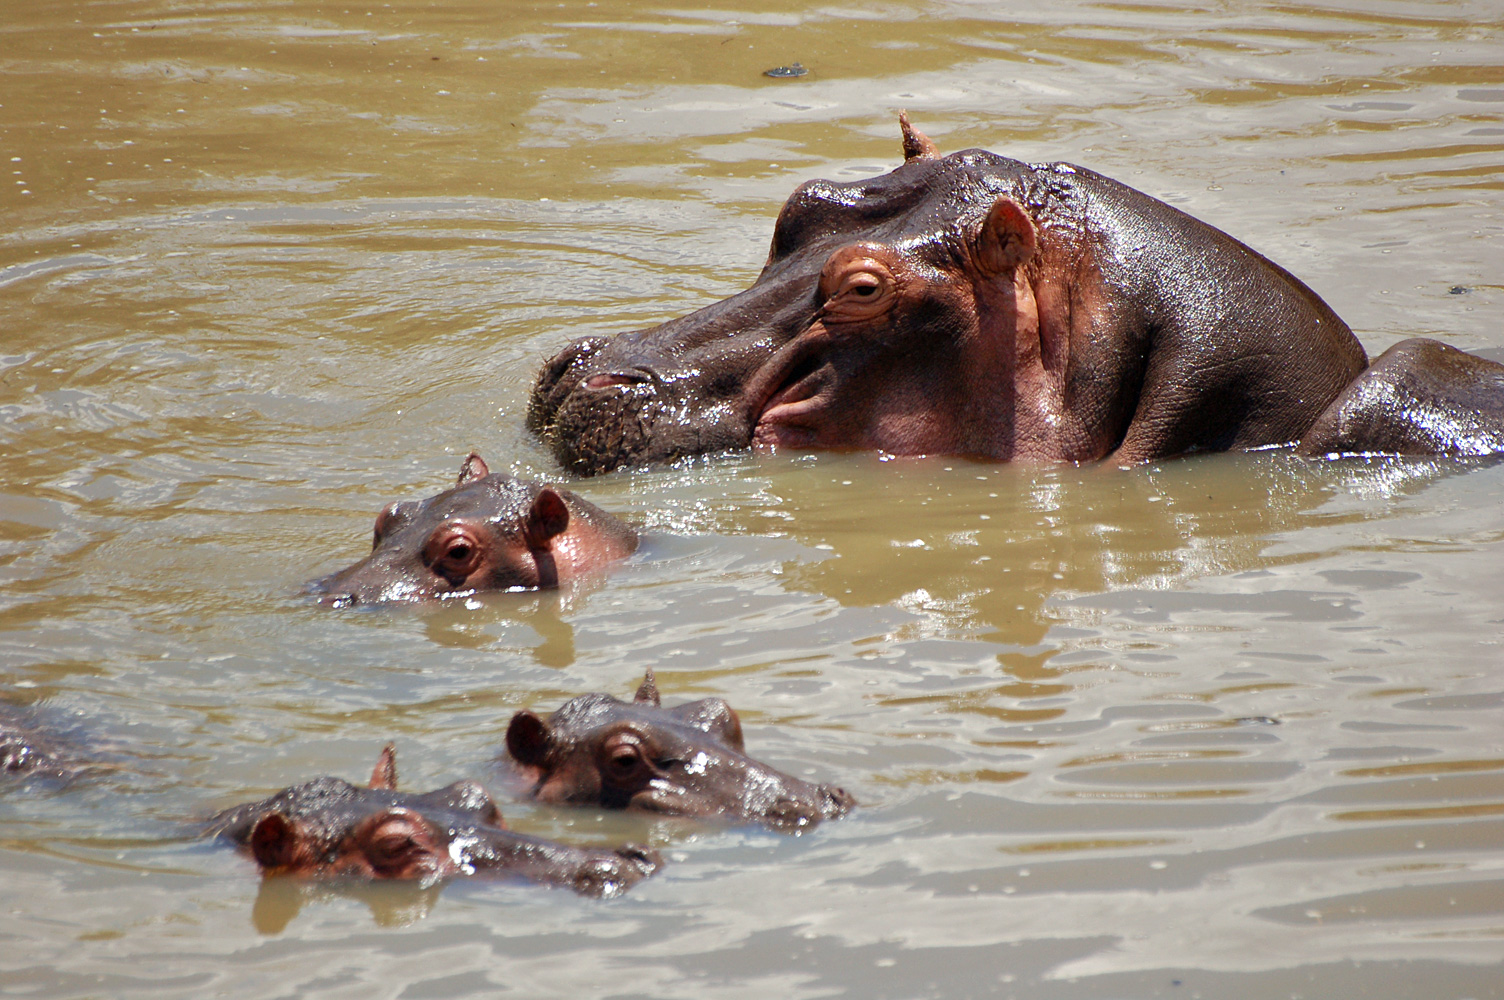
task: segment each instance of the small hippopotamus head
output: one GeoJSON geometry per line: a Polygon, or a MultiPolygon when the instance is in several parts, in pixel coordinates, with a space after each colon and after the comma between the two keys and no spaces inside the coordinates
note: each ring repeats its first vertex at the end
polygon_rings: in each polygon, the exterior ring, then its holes
{"type": "Polygon", "coordinates": [[[472,452],[463,463],[455,487],[426,500],[393,502],[376,516],[372,554],[348,568],[305,585],[305,591],[334,606],[387,601],[414,601],[467,595],[479,591],[547,589],[635,551],[637,534],[616,518],[566,490],[490,472],[484,460],[472,452]]]}
{"type": "Polygon", "coordinates": [[[105,767],[102,761],[90,756],[78,742],[43,726],[30,708],[0,700],[0,782],[25,782],[36,780],[65,784],[89,771],[105,767]]]}
{"type": "Polygon", "coordinates": [[[208,832],[229,839],[248,851],[265,873],[321,879],[374,880],[409,880],[427,884],[462,875],[513,873],[536,881],[565,885],[587,895],[614,895],[655,871],[662,864],[654,853],[631,847],[615,850],[580,849],[506,831],[496,802],[475,782],[462,781],[423,795],[397,792],[394,747],[384,747],[367,788],[360,788],[338,778],[323,777],[284,790],[264,800],[231,808],[210,821],[208,832]]]}
{"type": "Polygon", "coordinates": [[[509,725],[506,748],[535,782],[531,793],[542,801],[579,803],[697,817],[723,816],[756,822],[778,831],[797,833],[823,820],[843,816],[856,801],[841,788],[805,782],[746,756],[739,717],[722,698],[708,698],[670,708],[662,707],[651,669],[630,704],[604,694],[585,695],[566,702],[546,720],[527,710],[517,713],[509,725]]]}

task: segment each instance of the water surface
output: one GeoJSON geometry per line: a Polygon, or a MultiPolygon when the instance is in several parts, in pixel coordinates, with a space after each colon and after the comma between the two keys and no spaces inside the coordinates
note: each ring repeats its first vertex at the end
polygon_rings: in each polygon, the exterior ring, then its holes
{"type": "Polygon", "coordinates": [[[410,609],[329,611],[296,598],[297,583],[359,556],[381,505],[441,489],[470,448],[521,474],[560,474],[521,422],[536,365],[569,338],[656,323],[740,290],[759,271],[779,204],[803,179],[871,176],[897,164],[899,107],[941,145],[1082,164],[1146,190],[1236,235],[1311,283],[1374,352],[1418,333],[1474,350],[1502,349],[1499,240],[1504,233],[1504,10],[1495,3],[893,3],[695,8],[636,3],[3,2],[0,55],[0,686],[62,728],[102,742],[111,768],[68,788],[11,789],[0,796],[0,978],[19,997],[574,995],[668,997],[1499,997],[1504,949],[1503,465],[1381,458],[1310,464],[1279,453],[1203,457],[1126,470],[824,454],[732,455],[590,480],[577,488],[646,529],[647,544],[621,571],[564,591],[410,609]],[[334,891],[259,880],[248,861],[190,835],[195,818],[322,773],[357,779],[394,739],[407,789],[474,777],[495,789],[514,828],[579,843],[652,842],[673,864],[620,900],[601,902],[513,883],[334,891]],[[511,713],[598,689],[626,697],[650,665],[668,701],[720,694],[742,711],[751,750],[781,767],[853,789],[862,808],[797,840],[748,829],[534,807],[494,762],[511,713]],[[775,81],[761,71],[798,60],[810,75],[775,81]]]}

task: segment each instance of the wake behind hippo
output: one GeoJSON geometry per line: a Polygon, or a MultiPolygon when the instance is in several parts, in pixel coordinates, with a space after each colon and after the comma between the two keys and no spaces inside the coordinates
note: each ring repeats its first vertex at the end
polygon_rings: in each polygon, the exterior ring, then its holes
{"type": "Polygon", "coordinates": [[[739,717],[723,699],[709,698],[668,708],[663,708],[651,669],[629,704],[604,693],[572,698],[545,720],[528,710],[515,714],[506,735],[507,751],[533,781],[532,795],[549,803],[575,803],[697,817],[721,816],[761,824],[778,831],[796,833],[846,813],[856,802],[844,789],[794,778],[746,756],[739,717]]]}
{"type": "Polygon", "coordinates": [[[873,449],[896,455],[955,454],[997,460],[1142,462],[1189,452],[1294,444],[1303,453],[1489,454],[1504,451],[1504,367],[1423,339],[1398,344],[1369,369],[1365,352],[1343,321],[1305,284],[1237,240],[1137,190],[1068,163],[1026,164],[978,149],[944,156],[901,115],[906,160],[888,175],[851,182],[810,181],[796,190],[779,214],[766,264],[751,289],[650,330],[577,340],[543,366],[533,391],[527,420],[567,468],[584,475],[714,451],[747,447],[873,449]]]}
{"type": "Polygon", "coordinates": [[[305,585],[305,591],[334,606],[390,601],[416,601],[461,596],[481,591],[548,589],[630,555],[638,545],[637,533],[617,518],[567,490],[492,472],[480,456],[471,452],[462,465],[454,488],[424,500],[391,503],[376,518],[371,555],[350,567],[305,585]]]}
{"type": "Polygon", "coordinates": [[[371,880],[410,880],[426,884],[461,876],[514,874],[534,881],[569,887],[584,895],[614,896],[654,872],[662,865],[655,853],[634,847],[612,850],[579,848],[506,831],[498,806],[478,784],[463,781],[423,795],[397,792],[394,748],[384,747],[366,789],[337,778],[323,777],[284,790],[265,799],[231,808],[210,820],[205,833],[226,838],[247,850],[265,873],[320,879],[371,880]]]}

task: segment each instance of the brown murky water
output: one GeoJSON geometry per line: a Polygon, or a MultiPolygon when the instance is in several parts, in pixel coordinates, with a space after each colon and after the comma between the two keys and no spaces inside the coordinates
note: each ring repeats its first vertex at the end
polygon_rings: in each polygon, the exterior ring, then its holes
{"type": "Polygon", "coordinates": [[[1238,235],[1315,286],[1377,352],[1401,337],[1430,333],[1473,351],[1504,348],[1504,7],[1494,3],[997,3],[755,4],[706,10],[637,3],[0,2],[0,678],[6,696],[106,743],[118,768],[70,788],[0,795],[0,994],[54,997],[450,997],[488,995],[695,997],[1504,997],[1504,465],[1442,461],[1301,462],[1281,454],[1210,456],[1145,468],[1023,468],[843,455],[730,456],[587,482],[582,492],[648,527],[648,545],[620,573],[555,596],[508,596],[424,610],[328,611],[293,597],[297,582],[356,557],[383,502],[438,489],[470,448],[526,474],[557,472],[520,424],[537,361],[570,337],[657,322],[738,290],[759,270],[778,204],[801,179],[877,174],[898,162],[895,110],[905,106],[945,151],[980,145],[1024,159],[1076,161],[1136,185],[1238,235]],[[674,864],[609,903],[512,883],[314,892],[257,878],[247,861],[189,835],[195,817],[323,772],[357,778],[386,739],[397,740],[407,788],[474,776],[496,789],[515,828],[573,841],[652,840],[674,864]],[[855,790],[862,809],[805,837],[510,804],[494,757],[511,712],[595,689],[626,695],[649,664],[669,699],[722,694],[742,711],[755,753],[855,790]],[[810,75],[773,81],[762,70],[799,60],[810,75]]]}

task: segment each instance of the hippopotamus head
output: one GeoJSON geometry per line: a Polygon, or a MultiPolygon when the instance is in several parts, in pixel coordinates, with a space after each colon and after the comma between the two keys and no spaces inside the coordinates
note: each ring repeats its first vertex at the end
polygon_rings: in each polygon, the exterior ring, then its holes
{"type": "Polygon", "coordinates": [[[978,150],[940,159],[931,143],[903,120],[907,162],[888,175],[850,183],[811,180],[793,193],[778,217],[767,262],[751,289],[681,318],[640,332],[578,340],[545,364],[535,384],[528,419],[568,469],[584,474],[747,445],[878,449],[897,454],[989,451],[997,431],[957,382],[985,374],[983,324],[990,309],[983,288],[1026,262],[1036,250],[1037,227],[1001,181],[1022,165],[978,150]]]}
{"type": "Polygon", "coordinates": [[[879,450],[893,455],[956,454],[997,460],[1142,461],[1195,450],[1249,447],[1294,440],[1362,368],[1367,358],[1349,330],[1308,287],[1236,240],[1141,192],[1071,164],[1027,164],[976,148],[944,156],[901,116],[906,160],[888,175],[846,183],[814,179],[795,190],[778,215],[766,264],[750,289],[652,329],[578,340],[543,365],[533,390],[527,421],[568,469],[585,475],[712,451],[750,446],[879,450]]]}
{"type": "Polygon", "coordinates": [[[455,487],[426,500],[394,502],[381,511],[375,520],[373,550],[367,558],[341,571],[306,584],[305,590],[336,606],[384,601],[413,601],[464,595],[485,590],[523,590],[549,588],[635,551],[637,534],[615,517],[566,490],[490,472],[485,462],[473,452],[463,463],[455,487]]]}
{"type": "Polygon", "coordinates": [[[397,792],[394,747],[385,746],[366,788],[330,776],[285,789],[269,798],[228,809],[210,821],[208,832],[231,840],[247,849],[265,873],[324,879],[413,880],[426,884],[462,875],[511,872],[537,881],[566,885],[591,896],[616,894],[655,871],[661,863],[654,853],[631,847],[615,850],[586,850],[512,833],[504,828],[501,812],[491,797],[475,782],[462,781],[423,795],[397,792]]]}
{"type": "Polygon", "coordinates": [[[776,830],[795,833],[847,812],[856,801],[841,788],[809,783],[778,771],[745,755],[739,717],[722,698],[708,698],[670,708],[662,707],[651,669],[630,704],[604,694],[585,695],[568,701],[545,720],[527,710],[515,714],[507,730],[507,750],[535,782],[531,793],[541,801],[579,803],[697,817],[724,816],[759,823],[776,830]]]}

